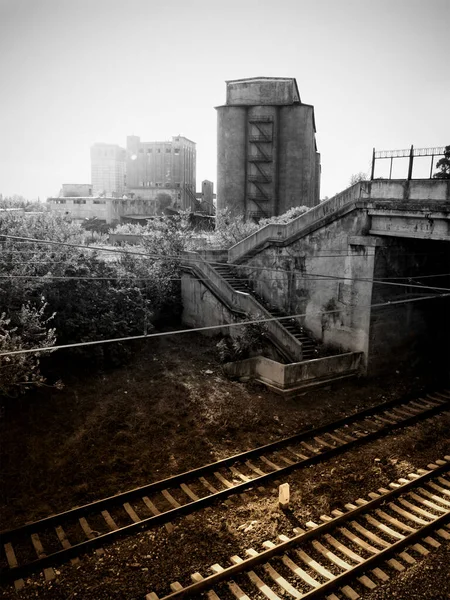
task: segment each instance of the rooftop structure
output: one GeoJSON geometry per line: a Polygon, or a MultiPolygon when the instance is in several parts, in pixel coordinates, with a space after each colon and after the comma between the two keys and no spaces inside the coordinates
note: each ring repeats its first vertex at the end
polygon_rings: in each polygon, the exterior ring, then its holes
{"type": "Polygon", "coordinates": [[[218,112],[218,159],[217,210],[228,208],[232,213],[255,219],[282,214],[292,207],[302,205],[313,206],[319,203],[320,181],[320,155],[317,151],[315,136],[316,131],[313,106],[301,102],[297,84],[295,78],[258,77],[254,78],[226,81],[226,104],[215,108],[218,112]]]}

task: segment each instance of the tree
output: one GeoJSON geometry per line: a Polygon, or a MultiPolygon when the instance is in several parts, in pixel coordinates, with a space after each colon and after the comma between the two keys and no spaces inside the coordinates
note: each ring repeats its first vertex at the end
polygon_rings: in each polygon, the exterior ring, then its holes
{"type": "MultiPolygon", "coordinates": [[[[180,254],[186,239],[185,233],[175,227],[172,218],[164,218],[153,228],[160,227],[158,231],[148,231],[148,248],[142,248],[143,258],[127,254],[104,258],[104,254],[85,247],[86,231],[81,227],[49,213],[34,215],[26,219],[19,215],[6,213],[0,216],[0,313],[5,313],[4,320],[10,319],[10,327],[17,327],[21,308],[26,299],[35,310],[40,306],[41,298],[45,297],[49,313],[54,315],[52,326],[56,330],[59,345],[146,334],[152,330],[154,321],[169,307],[178,311],[181,304],[180,284],[178,271],[180,254]],[[69,247],[63,245],[21,241],[3,237],[2,234],[78,244],[82,247],[69,247]],[[161,260],[144,256],[145,252],[161,256],[161,260]]],[[[117,363],[130,353],[130,344],[115,343],[63,351],[75,356],[117,363]]]]}
{"type": "Polygon", "coordinates": [[[436,167],[441,170],[433,174],[433,178],[440,179],[450,179],[450,144],[445,147],[444,157],[437,162],[436,167]]]}
{"type": "Polygon", "coordinates": [[[172,197],[167,193],[161,192],[163,193],[158,193],[156,197],[156,206],[157,204],[156,213],[158,215],[164,215],[167,213],[165,212],[172,204],[172,197]]]}
{"type": "MultiPolygon", "coordinates": [[[[34,348],[41,348],[53,346],[56,341],[55,329],[49,327],[49,323],[55,315],[45,316],[47,305],[41,297],[40,306],[34,307],[29,303],[22,305],[15,317],[16,325],[12,324],[11,319],[4,312],[0,314],[0,354],[34,348]]],[[[30,388],[44,386],[46,380],[40,371],[40,353],[31,353],[0,356],[0,394],[11,397],[16,397],[30,388]]],[[[54,386],[62,388],[61,382],[57,382],[54,386]]]]}
{"type": "Polygon", "coordinates": [[[366,181],[369,179],[368,174],[364,172],[359,172],[357,173],[352,175],[349,182],[349,185],[352,186],[359,182],[366,181]]]}

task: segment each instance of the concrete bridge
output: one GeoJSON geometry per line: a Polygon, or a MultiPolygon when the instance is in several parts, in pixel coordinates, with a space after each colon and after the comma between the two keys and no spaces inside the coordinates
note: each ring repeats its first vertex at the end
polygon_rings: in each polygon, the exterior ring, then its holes
{"type": "MultiPolygon", "coordinates": [[[[301,315],[298,320],[320,343],[341,352],[362,352],[362,369],[374,373],[402,364],[433,360],[440,364],[450,364],[450,302],[446,289],[450,288],[450,180],[376,180],[369,182],[361,182],[315,207],[288,224],[268,225],[229,249],[226,260],[264,301],[287,314],[301,315]]],[[[198,324],[205,321],[224,318],[219,296],[208,306],[199,301],[202,283],[189,281],[187,274],[183,284],[186,322],[198,324]]]]}

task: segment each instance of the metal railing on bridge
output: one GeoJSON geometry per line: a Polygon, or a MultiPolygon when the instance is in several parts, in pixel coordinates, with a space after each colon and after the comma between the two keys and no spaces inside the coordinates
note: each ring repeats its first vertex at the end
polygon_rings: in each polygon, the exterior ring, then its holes
{"type": "Polygon", "coordinates": [[[392,179],[392,174],[393,160],[400,158],[409,158],[408,171],[407,179],[411,181],[412,177],[414,160],[415,157],[422,157],[431,156],[431,161],[429,177],[431,180],[434,163],[434,158],[437,156],[443,156],[445,153],[445,147],[415,148],[411,145],[410,149],[386,150],[376,151],[374,147],[373,150],[371,172],[371,180],[374,180],[375,166],[376,160],[390,159],[390,170],[388,179],[392,179]]]}

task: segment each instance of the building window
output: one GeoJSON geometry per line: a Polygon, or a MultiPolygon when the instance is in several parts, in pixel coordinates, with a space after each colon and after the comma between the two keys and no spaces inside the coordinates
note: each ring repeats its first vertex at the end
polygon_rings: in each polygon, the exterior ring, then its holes
{"type": "Polygon", "coordinates": [[[165,152],[166,150],[166,153],[171,153],[171,148],[166,148],[165,152]]]}
{"type": "Polygon", "coordinates": [[[161,153],[161,149],[159,147],[157,150],[157,153],[161,153]]]}
{"type": "Polygon", "coordinates": [[[148,148],[147,150],[147,154],[151,154],[153,150],[151,149],[153,148],[148,148]]]}
{"type": "Polygon", "coordinates": [[[180,153],[180,148],[175,148],[174,150],[174,154],[177,155],[181,154],[180,153]]]}
{"type": "Polygon", "coordinates": [[[106,201],[104,200],[95,200],[94,199],[93,204],[101,205],[102,204],[106,204],[106,201]]]}
{"type": "Polygon", "coordinates": [[[76,199],[72,202],[75,204],[86,204],[86,200],[84,199],[76,199]]]}

